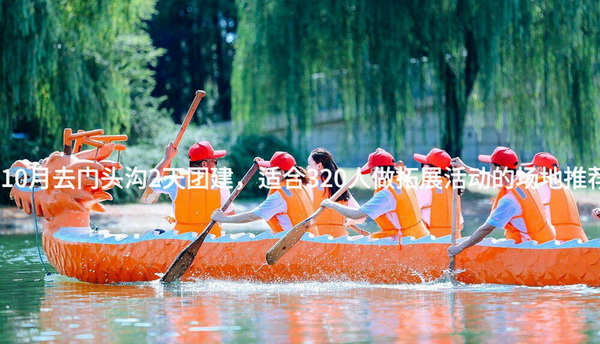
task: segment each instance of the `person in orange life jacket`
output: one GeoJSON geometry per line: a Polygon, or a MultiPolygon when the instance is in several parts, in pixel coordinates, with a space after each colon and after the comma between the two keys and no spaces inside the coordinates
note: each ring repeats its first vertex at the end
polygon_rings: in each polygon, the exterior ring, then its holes
{"type": "Polygon", "coordinates": [[[370,174],[375,181],[376,189],[373,197],[358,209],[349,207],[326,199],[322,202],[322,206],[330,208],[351,219],[358,219],[368,216],[375,220],[382,231],[371,234],[373,238],[394,237],[401,231],[401,236],[411,236],[419,238],[430,234],[422,220],[415,193],[412,188],[405,187],[399,182],[398,175],[393,156],[384,150],[379,148],[369,155],[368,161],[361,169],[362,174],[370,174]],[[376,187],[383,184],[386,184],[382,187],[376,187]]]}
{"type": "MultiPolygon", "coordinates": [[[[275,233],[288,230],[305,219],[312,214],[312,199],[306,186],[308,180],[307,171],[297,165],[293,156],[286,152],[276,152],[268,162],[260,158],[255,159],[260,167],[268,168],[270,186],[269,196],[253,210],[228,217],[219,210],[212,213],[212,219],[217,222],[232,223],[245,223],[262,219],[266,221],[271,229],[275,233]]],[[[319,235],[318,226],[314,225],[307,230],[315,235],[319,235]]]]}
{"type": "MultiPolygon", "coordinates": [[[[523,241],[534,240],[541,243],[555,239],[555,231],[547,218],[538,194],[535,190],[530,190],[517,183],[516,174],[519,163],[518,155],[508,147],[497,147],[492,155],[480,155],[478,160],[491,164],[491,171],[499,171],[503,186],[495,199],[491,214],[483,225],[478,228],[476,232],[461,244],[448,248],[449,257],[457,255],[465,249],[478,243],[491,233],[495,228],[505,228],[505,234],[506,238],[515,240],[516,244],[523,241]]],[[[463,166],[468,173],[476,173],[473,168],[467,166],[456,157],[453,161],[454,166],[463,166]]]]}
{"type": "Polygon", "coordinates": [[[538,182],[537,190],[543,203],[546,214],[556,231],[556,240],[566,241],[574,239],[579,239],[583,241],[589,241],[582,227],[576,202],[571,191],[556,178],[549,177],[549,175],[560,171],[560,167],[557,159],[549,153],[545,152],[536,153],[531,163],[521,164],[525,167],[533,167],[531,173],[537,176],[538,182]]]}
{"type": "MultiPolygon", "coordinates": [[[[173,147],[173,141],[166,147],[164,157],[155,168],[159,172],[151,175],[148,181],[150,188],[156,193],[163,193],[169,195],[173,202],[176,223],[174,229],[181,233],[190,232],[200,233],[210,223],[210,216],[212,212],[222,206],[229,197],[230,193],[228,188],[218,186],[216,173],[217,159],[227,155],[225,150],[214,150],[208,141],[200,141],[193,145],[188,152],[190,169],[182,174],[159,177],[179,151],[173,147]]],[[[210,233],[221,237],[221,226],[214,226],[210,233]]],[[[232,203],[227,210],[228,214],[234,214],[234,207],[232,203]]]]}
{"type": "Polygon", "coordinates": [[[592,217],[596,219],[596,220],[600,220],[600,208],[597,208],[593,209],[591,213],[592,217]]]}
{"type": "MultiPolygon", "coordinates": [[[[317,148],[312,151],[308,158],[308,164],[307,171],[316,177],[316,185],[311,185],[313,189],[313,210],[316,211],[320,206],[323,200],[331,197],[344,183],[343,179],[337,164],[335,162],[331,153],[323,148],[317,148]]],[[[353,225],[364,222],[365,218],[357,220],[347,219],[340,214],[330,209],[326,209],[317,217],[316,222],[320,235],[330,235],[337,237],[348,235],[345,226],[353,225]]],[[[355,208],[360,207],[349,191],[345,191],[337,201],[338,203],[355,208]]]]}
{"type": "MultiPolygon", "coordinates": [[[[422,183],[416,190],[417,199],[421,210],[421,215],[424,222],[432,235],[439,237],[450,235],[452,230],[452,193],[453,191],[451,173],[451,157],[445,150],[434,148],[426,155],[414,153],[413,158],[420,163],[424,174],[422,183]]],[[[459,209],[459,224],[458,229],[462,231],[463,218],[459,209]]],[[[459,194],[462,194],[462,189],[459,189],[459,194]]],[[[460,237],[460,232],[458,232],[456,237],[460,237]]]]}

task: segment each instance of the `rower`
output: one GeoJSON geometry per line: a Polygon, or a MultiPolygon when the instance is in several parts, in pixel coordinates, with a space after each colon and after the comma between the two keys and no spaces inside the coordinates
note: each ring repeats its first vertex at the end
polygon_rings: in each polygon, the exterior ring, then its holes
{"type": "MultiPolygon", "coordinates": [[[[424,222],[431,234],[437,237],[451,235],[452,227],[452,200],[453,188],[451,176],[451,156],[445,151],[438,148],[434,148],[426,155],[415,153],[413,156],[416,161],[421,163],[423,174],[423,179],[420,186],[416,190],[417,199],[421,210],[421,215],[424,222]]],[[[458,214],[460,219],[456,238],[460,238],[460,231],[463,227],[463,218],[459,209],[458,214]]]]}
{"type": "MultiPolygon", "coordinates": [[[[214,211],[211,217],[215,222],[230,223],[244,223],[264,219],[274,233],[285,231],[289,230],[312,214],[312,198],[307,187],[308,177],[305,169],[297,165],[294,157],[286,152],[276,152],[268,162],[260,158],[255,159],[260,167],[268,168],[267,172],[268,176],[267,180],[270,190],[267,198],[253,210],[235,215],[228,216],[220,210],[214,211]]],[[[318,227],[314,225],[307,230],[312,234],[319,235],[318,227]]]]}
{"type": "MultiPolygon", "coordinates": [[[[217,160],[227,155],[225,150],[214,150],[208,141],[200,141],[190,147],[188,152],[189,162],[189,170],[173,175],[158,178],[156,173],[152,174],[148,180],[148,184],[153,192],[161,194],[166,194],[172,199],[176,223],[174,229],[181,233],[190,232],[201,233],[210,222],[210,216],[213,211],[221,207],[229,197],[231,191],[225,186],[219,187],[216,172],[217,160]]],[[[161,176],[163,171],[169,165],[178,152],[171,141],[165,149],[164,157],[155,168],[158,172],[161,176]]],[[[218,224],[209,232],[217,237],[221,236],[221,228],[218,224]]],[[[227,210],[228,214],[234,214],[234,207],[232,203],[227,210]]]]}
{"type": "Polygon", "coordinates": [[[375,238],[393,237],[399,234],[418,238],[431,234],[422,221],[420,211],[415,193],[412,188],[406,187],[399,180],[394,158],[391,154],[380,148],[369,155],[368,161],[361,169],[361,174],[370,174],[375,181],[376,189],[373,197],[359,208],[354,208],[337,203],[327,199],[320,204],[324,207],[330,208],[351,219],[359,219],[369,215],[379,226],[382,230],[371,235],[375,238]]]}
{"type": "MultiPolygon", "coordinates": [[[[512,239],[517,243],[533,240],[542,243],[555,239],[555,230],[548,220],[540,198],[537,192],[524,187],[516,178],[516,174],[519,163],[518,155],[508,147],[497,147],[491,155],[480,155],[479,160],[486,163],[490,163],[492,173],[498,175],[501,185],[500,190],[494,201],[491,214],[483,225],[472,235],[459,245],[451,246],[448,250],[450,257],[457,255],[465,249],[476,244],[482,240],[496,228],[504,228],[506,239],[512,239]]],[[[478,170],[466,165],[458,158],[453,158],[453,167],[462,167],[470,174],[476,174],[478,170]]]]}
{"type": "MultiPolygon", "coordinates": [[[[345,182],[341,174],[338,166],[334,160],[332,154],[324,148],[316,148],[309,154],[307,171],[315,175],[316,179],[316,184],[313,188],[313,211],[316,211],[320,206],[323,200],[329,198],[338,191],[345,182]]],[[[364,217],[358,220],[347,219],[339,213],[327,208],[317,217],[316,222],[320,235],[330,235],[334,237],[339,237],[349,235],[345,227],[364,222],[364,217]]],[[[346,191],[338,198],[337,202],[343,205],[347,205],[353,208],[358,208],[359,206],[357,202],[350,192],[346,191]]]]}
{"type": "Polygon", "coordinates": [[[566,241],[574,239],[579,239],[585,242],[589,241],[582,227],[576,202],[572,193],[558,178],[553,178],[549,175],[559,173],[560,167],[557,159],[549,153],[545,152],[541,152],[536,154],[530,163],[522,164],[525,167],[533,167],[531,173],[537,176],[538,181],[537,188],[547,216],[550,221],[555,228],[557,240],[566,241]]]}

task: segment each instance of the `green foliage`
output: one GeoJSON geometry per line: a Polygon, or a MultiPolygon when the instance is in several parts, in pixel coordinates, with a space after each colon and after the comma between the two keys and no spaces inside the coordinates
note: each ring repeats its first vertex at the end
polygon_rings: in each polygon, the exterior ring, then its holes
{"type": "MultiPolygon", "coordinates": [[[[419,109],[432,107],[440,116],[442,145],[454,156],[461,152],[464,122],[476,95],[478,104],[489,118],[498,118],[501,127],[504,115],[513,134],[506,140],[518,146],[529,145],[530,134],[543,137],[545,147],[550,147],[562,158],[570,158],[579,163],[598,161],[600,154],[597,149],[600,142],[598,117],[600,45],[600,2],[593,0],[575,2],[567,0],[501,1],[460,0],[373,1],[237,0],[239,21],[232,83],[235,120],[256,131],[275,118],[282,117],[287,125],[289,141],[302,145],[302,135],[291,135],[296,130],[307,132],[319,111],[341,109],[350,129],[347,138],[352,143],[366,128],[379,132],[386,123],[388,144],[400,149],[405,120],[419,109]]],[[[483,122],[475,117],[472,122],[483,122]]]]}
{"type": "MultiPolygon", "coordinates": [[[[144,130],[165,115],[157,110],[161,100],[152,97],[150,93],[155,84],[151,68],[163,51],[153,47],[145,28],[154,11],[155,0],[108,0],[99,2],[74,0],[51,1],[47,0],[2,0],[0,4],[0,37],[2,44],[0,55],[0,135],[4,138],[0,152],[0,164],[4,170],[15,160],[25,158],[36,160],[60,148],[63,128],[86,129],[103,128],[108,134],[131,134],[133,142],[141,142],[150,134],[144,130]],[[12,139],[13,133],[23,133],[27,139],[12,139]]],[[[7,189],[3,189],[1,197],[6,198],[7,189]]]]}
{"type": "Polygon", "coordinates": [[[512,18],[519,24],[509,27],[508,33],[511,40],[500,40],[499,89],[495,96],[504,100],[508,97],[510,106],[501,109],[515,112],[508,119],[509,128],[518,144],[527,145],[528,136],[543,136],[548,146],[555,148],[561,158],[573,158],[577,163],[591,164],[599,162],[600,126],[600,68],[600,1],[575,2],[564,0],[553,1],[536,1],[529,3],[514,2],[508,7],[512,18]]]}
{"type": "MultiPolygon", "coordinates": [[[[300,166],[304,166],[305,158],[299,155],[290,145],[279,139],[271,135],[244,134],[238,137],[229,149],[228,154],[225,158],[223,165],[231,168],[234,175],[234,185],[237,185],[237,181],[242,179],[245,174],[251,166],[255,157],[260,157],[267,160],[277,151],[285,151],[293,155],[300,166]]],[[[249,197],[264,196],[266,193],[266,189],[260,189],[259,172],[248,184],[240,196],[249,197]]]]}

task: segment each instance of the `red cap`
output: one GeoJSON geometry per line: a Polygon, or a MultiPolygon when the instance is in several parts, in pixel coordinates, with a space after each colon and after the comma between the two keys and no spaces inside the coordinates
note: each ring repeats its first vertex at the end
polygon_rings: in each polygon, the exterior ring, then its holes
{"type": "Polygon", "coordinates": [[[361,174],[369,174],[374,167],[383,166],[394,166],[395,161],[392,155],[381,148],[377,148],[375,152],[369,154],[368,161],[361,169],[361,174]]]}
{"type": "Polygon", "coordinates": [[[493,163],[497,165],[507,167],[512,169],[516,169],[518,167],[519,161],[517,154],[512,150],[510,148],[499,146],[494,151],[492,155],[479,155],[479,161],[487,163],[493,163]]]}
{"type": "Polygon", "coordinates": [[[272,158],[268,161],[258,161],[258,165],[262,167],[276,167],[281,169],[285,171],[289,171],[296,165],[296,161],[293,156],[286,152],[278,151],[273,154],[272,158]]]}
{"type": "Polygon", "coordinates": [[[449,154],[445,151],[441,149],[437,148],[433,148],[427,155],[427,156],[420,154],[415,153],[413,156],[415,160],[421,163],[435,166],[445,170],[450,170],[451,164],[451,158],[449,154]]]}
{"type": "Polygon", "coordinates": [[[191,146],[188,152],[188,154],[190,161],[199,161],[209,159],[223,158],[226,154],[226,150],[217,150],[216,152],[208,141],[200,141],[191,146]]]}
{"type": "Polygon", "coordinates": [[[549,153],[545,152],[540,152],[536,154],[531,162],[522,164],[523,167],[539,166],[543,167],[549,170],[560,169],[558,161],[554,156],[549,153]]]}

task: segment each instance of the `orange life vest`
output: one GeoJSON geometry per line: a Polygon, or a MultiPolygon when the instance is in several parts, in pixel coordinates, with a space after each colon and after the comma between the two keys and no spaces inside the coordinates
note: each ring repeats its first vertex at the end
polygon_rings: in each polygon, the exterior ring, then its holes
{"type": "MultiPolygon", "coordinates": [[[[431,234],[437,237],[451,235],[452,229],[452,196],[453,190],[452,186],[448,184],[449,180],[445,177],[440,177],[441,187],[433,186],[429,189],[432,193],[432,200],[430,205],[420,209],[425,209],[430,208],[430,223],[424,222],[431,234]]],[[[460,238],[460,232],[464,226],[460,222],[460,218],[461,214],[460,207],[458,207],[456,220],[457,222],[457,238],[460,238]]]]}
{"type": "MultiPolygon", "coordinates": [[[[349,235],[344,225],[345,221],[345,217],[333,209],[327,208],[317,217],[316,222],[320,235],[330,235],[334,237],[339,237],[349,235]]],[[[314,192],[313,207],[313,211],[316,211],[320,206],[322,201],[332,196],[329,188],[324,188],[321,190],[315,187],[314,192]]],[[[348,201],[339,201],[340,204],[347,205],[348,201]]]]}
{"type": "MultiPolygon", "coordinates": [[[[211,222],[211,213],[221,207],[221,198],[219,188],[213,189],[212,186],[213,181],[210,174],[199,172],[192,172],[187,171],[179,175],[186,178],[186,185],[182,188],[178,188],[176,196],[173,201],[175,217],[177,222],[174,229],[181,233],[190,232],[195,232],[200,233],[211,222]]],[[[210,232],[218,237],[221,236],[221,228],[217,223],[210,232]]]]}
{"type": "MultiPolygon", "coordinates": [[[[292,187],[294,188],[287,187],[283,184],[278,188],[273,188],[269,191],[269,195],[275,193],[279,193],[287,204],[287,211],[275,215],[267,222],[271,229],[276,233],[284,231],[284,229],[278,221],[277,216],[286,215],[289,217],[293,227],[294,226],[306,219],[312,214],[312,202],[303,184],[301,187],[292,187]]],[[[318,227],[313,224],[307,231],[315,235],[319,235],[318,227]]]]}
{"type": "MultiPolygon", "coordinates": [[[[420,210],[415,192],[412,188],[405,188],[394,182],[388,186],[379,188],[375,190],[375,194],[386,189],[390,190],[396,201],[396,208],[394,211],[398,218],[401,232],[403,237],[411,236],[419,238],[430,234],[421,218],[420,210]]],[[[399,230],[387,217],[385,213],[374,220],[382,230],[371,235],[375,238],[382,238],[397,235],[399,230]]]]}
{"type": "Polygon", "coordinates": [[[550,203],[543,206],[550,206],[550,220],[556,231],[556,240],[566,241],[574,239],[580,239],[585,242],[585,241],[589,241],[582,227],[576,202],[570,190],[565,185],[561,183],[562,184],[550,187],[550,203]]]}
{"type": "MultiPolygon", "coordinates": [[[[539,243],[543,243],[555,239],[555,230],[548,220],[538,193],[522,186],[517,185],[510,189],[502,187],[495,199],[492,207],[492,211],[497,208],[500,199],[510,191],[519,203],[522,209],[522,215],[513,218],[521,217],[523,218],[528,236],[539,243]]],[[[514,226],[508,223],[505,229],[505,238],[512,239],[517,243],[521,243],[522,239],[521,232],[514,226]]]]}

